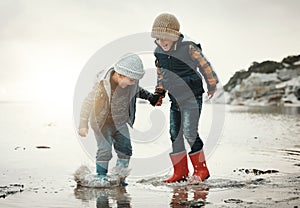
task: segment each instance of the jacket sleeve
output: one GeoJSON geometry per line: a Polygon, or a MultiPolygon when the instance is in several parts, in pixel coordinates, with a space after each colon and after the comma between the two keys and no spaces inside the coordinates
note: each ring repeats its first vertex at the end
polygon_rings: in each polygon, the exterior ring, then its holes
{"type": "Polygon", "coordinates": [[[158,59],[156,59],[155,62],[156,67],[157,71],[157,80],[156,91],[164,91],[163,85],[162,82],[163,78],[163,74],[162,74],[160,65],[158,59]]]}
{"type": "Polygon", "coordinates": [[[152,99],[150,98],[154,95],[145,89],[139,86],[138,87],[138,92],[137,97],[143,99],[147,100],[152,99]]]}
{"type": "Polygon", "coordinates": [[[94,103],[95,99],[96,92],[99,92],[100,88],[100,84],[98,83],[96,83],[93,88],[92,90],[84,100],[82,103],[80,115],[80,121],[79,128],[88,128],[88,123],[91,111],[92,108],[94,103]]]}
{"type": "Polygon", "coordinates": [[[200,72],[204,78],[207,84],[208,91],[211,92],[215,91],[216,89],[216,85],[219,81],[216,74],[212,68],[211,64],[208,61],[203,54],[200,48],[192,44],[191,44],[189,48],[189,53],[192,59],[196,61],[200,72]]]}

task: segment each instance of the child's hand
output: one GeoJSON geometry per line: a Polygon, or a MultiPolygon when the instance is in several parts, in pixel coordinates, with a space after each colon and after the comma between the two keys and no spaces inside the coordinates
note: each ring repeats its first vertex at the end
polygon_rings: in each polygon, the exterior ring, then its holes
{"type": "Polygon", "coordinates": [[[86,128],[82,128],[78,129],[78,134],[82,137],[86,137],[88,133],[88,129],[86,128]]]}
{"type": "Polygon", "coordinates": [[[163,98],[161,95],[158,101],[157,101],[155,106],[161,106],[163,101],[164,96],[163,98]]]}
{"type": "Polygon", "coordinates": [[[157,94],[151,94],[153,95],[148,98],[148,99],[150,103],[152,106],[156,106],[160,99],[161,99],[161,95],[157,94]]]}
{"type": "Polygon", "coordinates": [[[164,98],[165,96],[166,90],[165,90],[161,88],[157,88],[156,87],[155,92],[154,94],[158,94],[164,98]]]}
{"type": "Polygon", "coordinates": [[[207,93],[209,99],[210,99],[214,96],[215,90],[213,91],[211,91],[207,93]]]}
{"type": "Polygon", "coordinates": [[[154,104],[153,106],[161,106],[163,101],[163,99],[165,96],[166,91],[164,89],[160,88],[156,88],[155,91],[154,95],[157,96],[158,96],[158,98],[154,104]]]}

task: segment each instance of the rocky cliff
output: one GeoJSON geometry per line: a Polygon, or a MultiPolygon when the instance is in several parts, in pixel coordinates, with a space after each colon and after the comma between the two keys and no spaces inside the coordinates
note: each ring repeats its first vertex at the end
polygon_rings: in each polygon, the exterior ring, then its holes
{"type": "Polygon", "coordinates": [[[219,98],[223,95],[225,95],[225,102],[229,104],[246,105],[295,105],[300,106],[300,55],[295,56],[289,56],[285,58],[280,62],[270,61],[265,61],[261,63],[254,62],[247,70],[243,70],[236,72],[226,85],[223,88],[225,92],[219,91],[219,98]]]}

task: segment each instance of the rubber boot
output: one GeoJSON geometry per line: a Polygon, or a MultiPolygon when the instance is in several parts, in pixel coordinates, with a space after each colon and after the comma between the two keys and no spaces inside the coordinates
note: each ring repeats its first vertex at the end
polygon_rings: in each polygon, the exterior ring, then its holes
{"type": "Polygon", "coordinates": [[[194,170],[193,176],[197,176],[193,178],[198,178],[199,181],[203,181],[209,178],[210,176],[206,163],[204,154],[203,150],[200,151],[195,153],[189,154],[189,156],[193,165],[194,169],[194,170]]]}
{"type": "Polygon", "coordinates": [[[184,181],[185,181],[187,177],[189,172],[188,169],[187,156],[186,152],[180,152],[182,153],[170,154],[170,157],[174,168],[174,172],[172,176],[167,179],[164,180],[164,182],[169,183],[184,181]]]}
{"type": "MultiPolygon", "coordinates": [[[[123,168],[128,168],[129,164],[129,159],[122,159],[118,158],[116,164],[117,169],[118,167],[123,168]]],[[[121,184],[122,186],[126,186],[129,184],[125,182],[125,178],[121,178],[121,184]]]]}
{"type": "Polygon", "coordinates": [[[96,164],[96,171],[101,182],[104,186],[109,186],[110,184],[107,177],[108,165],[109,162],[107,161],[97,161],[96,164]]]}
{"type": "Polygon", "coordinates": [[[118,158],[116,164],[117,167],[128,168],[129,164],[129,159],[122,159],[118,158]]]}

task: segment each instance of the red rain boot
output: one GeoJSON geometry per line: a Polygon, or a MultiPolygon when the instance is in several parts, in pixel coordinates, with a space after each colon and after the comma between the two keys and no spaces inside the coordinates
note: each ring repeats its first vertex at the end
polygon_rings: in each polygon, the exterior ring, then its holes
{"type": "Polygon", "coordinates": [[[202,149],[200,152],[192,153],[194,154],[189,154],[190,158],[194,168],[194,171],[193,176],[195,176],[201,180],[202,181],[203,181],[209,178],[210,176],[206,163],[204,153],[202,149]]]}
{"type": "Polygon", "coordinates": [[[188,169],[187,156],[186,152],[180,152],[182,153],[170,154],[170,156],[174,169],[174,171],[173,175],[169,178],[164,180],[164,182],[169,183],[177,182],[186,180],[187,177],[189,172],[188,169]]]}

